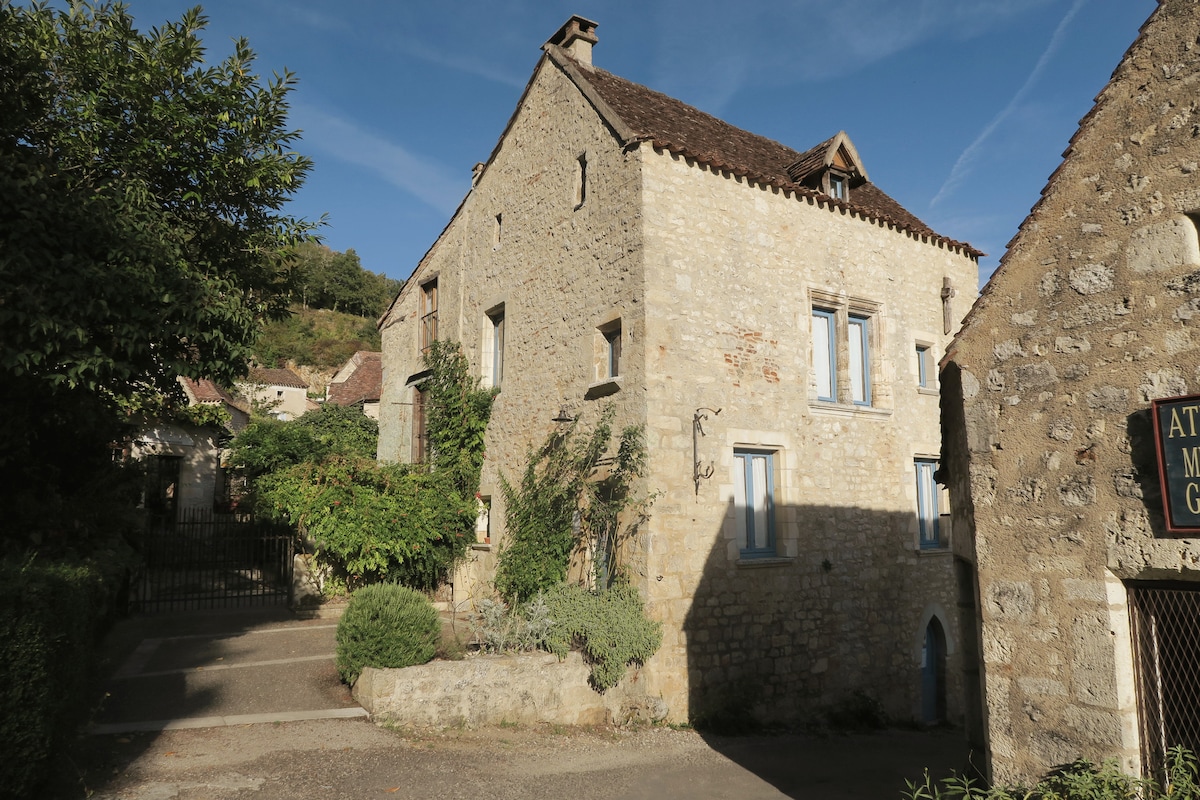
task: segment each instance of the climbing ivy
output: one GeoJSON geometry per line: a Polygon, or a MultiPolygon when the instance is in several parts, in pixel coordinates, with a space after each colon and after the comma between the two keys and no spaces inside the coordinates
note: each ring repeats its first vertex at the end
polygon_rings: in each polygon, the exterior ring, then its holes
{"type": "Polygon", "coordinates": [[[610,404],[603,411],[591,432],[580,430],[578,419],[562,430],[553,432],[540,447],[531,452],[518,486],[501,476],[501,486],[505,498],[508,539],[500,554],[495,583],[503,596],[523,601],[564,581],[573,551],[591,547],[597,585],[606,588],[617,574],[616,554],[623,536],[632,533],[645,515],[652,498],[636,498],[631,491],[644,470],[645,450],[641,426],[629,426],[622,432],[614,459],[603,459],[610,446],[614,409],[610,404]],[[636,517],[623,530],[620,525],[634,511],[636,517]]]}

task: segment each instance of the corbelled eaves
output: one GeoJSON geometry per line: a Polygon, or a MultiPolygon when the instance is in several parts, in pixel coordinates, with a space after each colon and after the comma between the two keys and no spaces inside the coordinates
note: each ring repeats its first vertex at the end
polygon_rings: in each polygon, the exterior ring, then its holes
{"type": "Polygon", "coordinates": [[[681,155],[716,170],[726,172],[751,182],[822,200],[833,207],[843,207],[868,219],[891,225],[920,237],[926,237],[975,257],[983,254],[969,245],[940,235],[869,181],[856,187],[849,203],[840,201],[797,183],[789,176],[789,169],[807,155],[823,158],[821,145],[802,153],[773,140],[739,128],[676,99],[616,76],[601,69],[580,64],[559,47],[546,46],[547,54],[579,87],[627,147],[646,141],[659,150],[681,155]]]}

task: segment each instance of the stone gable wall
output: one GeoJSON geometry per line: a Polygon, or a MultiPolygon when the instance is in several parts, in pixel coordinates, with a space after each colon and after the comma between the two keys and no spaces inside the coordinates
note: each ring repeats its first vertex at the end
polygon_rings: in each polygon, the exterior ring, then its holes
{"type": "Polygon", "coordinates": [[[956,524],[974,534],[992,771],[996,781],[1028,781],[1075,757],[1119,757],[1129,769],[1138,769],[1137,713],[1124,581],[1135,579],[1200,580],[1196,543],[1164,537],[1148,411],[1153,398],[1200,392],[1200,334],[1195,330],[1200,264],[1195,225],[1200,207],[1200,5],[1194,0],[1164,0],[1104,90],[968,321],[952,357],[961,382],[962,426],[950,434],[956,474],[970,477],[956,486],[956,524]]]}
{"type": "Polygon", "coordinates": [[[420,286],[436,276],[439,294],[439,338],[460,341],[477,375],[485,375],[484,351],[491,334],[487,313],[503,303],[506,335],[502,388],[495,401],[481,481],[481,494],[492,499],[491,542],[473,551],[473,561],[455,578],[455,599],[468,603],[470,595],[488,591],[505,523],[500,475],[518,482],[530,448],[540,445],[555,427],[553,420],[563,408],[587,427],[594,421],[603,403],[616,405],[615,431],[644,417],[642,338],[643,324],[639,152],[625,152],[574,85],[553,64],[543,61],[524,101],[491,162],[384,321],[383,332],[384,363],[379,453],[381,460],[411,461],[412,393],[408,378],[423,369],[419,351],[420,286]],[[597,382],[594,369],[597,328],[620,318],[624,348],[618,392],[601,396],[588,388],[597,382]],[[581,155],[587,158],[587,191],[583,204],[576,208],[575,190],[581,155]],[[496,216],[501,215],[498,243],[496,216]]]}

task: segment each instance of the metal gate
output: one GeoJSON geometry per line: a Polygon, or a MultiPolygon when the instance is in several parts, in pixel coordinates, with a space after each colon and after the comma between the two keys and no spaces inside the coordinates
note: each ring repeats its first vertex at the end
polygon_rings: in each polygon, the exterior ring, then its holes
{"type": "Polygon", "coordinates": [[[1127,587],[1137,674],[1139,717],[1143,766],[1146,774],[1162,780],[1167,750],[1180,744],[1195,752],[1200,752],[1200,584],[1172,583],[1130,583],[1127,587]]]}
{"type": "Polygon", "coordinates": [[[143,539],[143,572],[132,588],[131,610],[144,612],[226,608],[289,603],[290,598],[295,536],[288,527],[259,522],[244,514],[216,514],[201,510],[186,510],[177,521],[158,519],[151,522],[143,539]]]}

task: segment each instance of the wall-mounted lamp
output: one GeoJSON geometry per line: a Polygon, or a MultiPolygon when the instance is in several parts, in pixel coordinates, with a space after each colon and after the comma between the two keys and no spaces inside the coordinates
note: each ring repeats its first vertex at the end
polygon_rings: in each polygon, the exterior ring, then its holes
{"type": "Polygon", "coordinates": [[[707,420],[708,416],[707,412],[711,412],[713,416],[718,416],[722,409],[714,409],[702,407],[695,410],[693,421],[693,460],[694,468],[693,477],[696,495],[698,496],[700,482],[711,477],[715,471],[711,462],[703,468],[698,456],[698,437],[706,435],[702,426],[702,421],[707,420]]]}
{"type": "Polygon", "coordinates": [[[575,418],[570,413],[565,405],[560,407],[558,414],[552,420],[553,422],[561,424],[566,424],[574,422],[575,418]]]}

